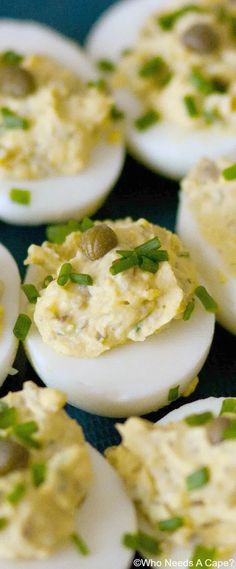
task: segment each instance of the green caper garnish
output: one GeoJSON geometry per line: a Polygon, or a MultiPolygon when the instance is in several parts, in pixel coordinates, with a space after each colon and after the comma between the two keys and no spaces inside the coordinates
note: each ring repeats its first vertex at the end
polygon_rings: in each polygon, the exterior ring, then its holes
{"type": "Polygon", "coordinates": [[[35,83],[34,78],[32,74],[26,70],[18,66],[14,65],[0,65],[0,93],[10,96],[18,98],[25,97],[30,94],[35,90],[35,83]]]}
{"type": "Polygon", "coordinates": [[[190,50],[203,55],[211,53],[217,49],[219,45],[219,36],[212,27],[207,24],[199,24],[193,25],[185,31],[182,36],[181,39],[183,45],[190,50]]]}
{"type": "Polygon", "coordinates": [[[10,439],[6,439],[4,440],[0,440],[0,476],[7,474],[15,470],[24,468],[28,465],[29,459],[29,452],[27,448],[16,442],[10,439]]]}
{"type": "Polygon", "coordinates": [[[105,224],[96,225],[88,230],[82,234],[80,244],[83,252],[91,261],[96,260],[102,257],[117,245],[118,243],[117,237],[115,233],[109,226],[105,224]]]}
{"type": "Polygon", "coordinates": [[[229,427],[231,423],[230,419],[226,417],[216,417],[216,418],[212,420],[209,424],[207,428],[207,433],[209,441],[210,441],[212,445],[218,444],[223,441],[223,436],[225,429],[229,427]]]}

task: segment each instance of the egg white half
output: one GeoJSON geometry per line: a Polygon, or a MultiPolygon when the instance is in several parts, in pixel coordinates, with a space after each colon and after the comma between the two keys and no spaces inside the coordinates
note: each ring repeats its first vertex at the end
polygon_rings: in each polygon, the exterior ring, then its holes
{"type": "Polygon", "coordinates": [[[177,221],[177,232],[185,246],[190,250],[192,258],[196,265],[200,274],[202,274],[207,285],[210,291],[218,305],[217,319],[226,329],[235,334],[236,334],[236,277],[230,275],[228,268],[224,265],[223,261],[215,247],[207,242],[201,232],[201,229],[188,204],[188,198],[182,193],[180,198],[180,202],[177,221]]]}
{"type": "MultiPolygon", "coordinates": [[[[138,98],[129,90],[120,90],[115,93],[117,101],[126,113],[126,132],[128,145],[131,153],[147,166],[172,178],[178,179],[185,175],[203,154],[213,159],[225,155],[236,158],[236,136],[225,133],[223,127],[216,125],[205,129],[187,130],[166,121],[162,121],[144,132],[138,131],[133,125],[135,119],[144,112],[144,107],[138,98]]],[[[146,19],[154,12],[173,4],[173,0],[122,0],[107,10],[93,27],[89,34],[87,41],[87,49],[89,54],[95,61],[105,57],[117,61],[123,49],[131,47],[146,19]]]]}
{"type": "MultiPolygon", "coordinates": [[[[218,415],[221,409],[222,403],[225,398],[217,398],[212,397],[205,399],[196,401],[185,405],[169,413],[163,418],[160,421],[161,424],[167,424],[173,421],[179,421],[191,414],[200,413],[208,411],[212,411],[214,414],[218,415]]],[[[177,547],[171,554],[171,560],[176,561],[183,561],[191,558],[192,553],[192,549],[187,548],[177,547]]],[[[232,562],[232,565],[228,565],[233,567],[236,561],[236,553],[232,556],[229,561],[232,562]]]]}
{"type": "Polygon", "coordinates": [[[70,544],[57,552],[45,560],[10,561],[6,560],[0,560],[0,569],[73,569],[77,567],[81,569],[102,569],[110,567],[114,569],[129,569],[134,553],[122,546],[122,537],[125,532],[136,532],[136,518],[134,509],[115,471],[102,456],[95,449],[88,445],[94,475],[92,484],[87,496],[78,511],[76,529],[79,535],[84,539],[90,550],[89,556],[83,556],[70,544]]]}
{"type": "Polygon", "coordinates": [[[0,280],[3,284],[3,293],[0,297],[0,303],[3,307],[4,312],[2,333],[0,335],[0,385],[2,385],[10,370],[16,355],[18,342],[13,333],[13,328],[19,312],[20,296],[20,278],[17,266],[9,251],[0,243],[0,280]]]}
{"type": "MultiPolygon", "coordinates": [[[[84,170],[79,175],[54,177],[35,180],[0,180],[0,218],[5,221],[16,224],[29,225],[59,221],[91,215],[98,209],[115,183],[122,169],[124,158],[124,151],[123,142],[112,144],[102,140],[95,145],[89,161],[84,170]],[[31,205],[20,205],[11,201],[9,197],[9,192],[12,187],[31,190],[31,205]]],[[[94,68],[78,45],[60,34],[40,24],[10,20],[0,20],[0,52],[11,48],[23,54],[34,53],[41,54],[53,57],[62,64],[81,77],[85,82],[96,77],[94,68]]]]}
{"type": "MultiPolygon", "coordinates": [[[[179,394],[183,392],[194,377],[198,374],[206,359],[213,339],[215,319],[213,315],[206,312],[197,301],[196,307],[191,319],[187,322],[180,320],[171,323],[169,327],[158,334],[147,339],[143,342],[129,343],[111,350],[97,358],[83,359],[61,355],[44,343],[35,325],[33,323],[25,343],[27,354],[34,368],[39,376],[48,386],[60,388],[67,392],[69,402],[74,405],[93,413],[106,416],[121,417],[144,414],[162,407],[168,404],[169,389],[179,385],[179,394]]],[[[26,282],[37,283],[37,267],[30,267],[27,272],[26,282]]],[[[27,310],[27,301],[22,297],[23,310],[27,310]]]]}

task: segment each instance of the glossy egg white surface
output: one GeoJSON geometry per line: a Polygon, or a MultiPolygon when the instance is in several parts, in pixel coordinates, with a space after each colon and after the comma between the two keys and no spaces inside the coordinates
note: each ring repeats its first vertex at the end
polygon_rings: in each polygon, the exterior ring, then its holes
{"type": "MultiPolygon", "coordinates": [[[[93,413],[106,416],[121,417],[144,414],[160,408],[168,404],[168,396],[170,388],[179,386],[180,395],[200,371],[207,357],[213,337],[215,320],[214,315],[207,313],[197,300],[195,310],[191,318],[187,323],[182,320],[172,322],[169,327],[158,334],[147,339],[143,342],[129,343],[111,350],[96,358],[86,359],[71,357],[60,354],[44,343],[34,323],[27,337],[25,344],[26,351],[34,369],[47,386],[59,388],[67,392],[69,402],[74,405],[93,413]]],[[[30,283],[37,282],[37,268],[30,267],[27,272],[26,281],[30,283]]],[[[22,311],[27,310],[25,296],[22,300],[22,311]]]]}
{"type": "MultiPolygon", "coordinates": [[[[177,409],[170,412],[163,418],[160,421],[161,424],[167,424],[171,422],[179,421],[188,416],[189,415],[201,413],[208,411],[212,411],[217,416],[220,412],[222,404],[225,398],[217,398],[211,397],[209,398],[200,400],[184,405],[177,409]]],[[[192,550],[188,548],[177,547],[172,553],[170,557],[172,561],[186,561],[187,559],[191,559],[192,550]]],[[[236,561],[236,551],[234,556],[230,558],[228,567],[233,567],[236,561]]],[[[211,565],[212,567],[215,565],[211,565]]]]}
{"type": "MultiPolygon", "coordinates": [[[[66,220],[72,218],[78,218],[93,214],[100,206],[115,183],[122,169],[124,158],[124,149],[122,141],[115,144],[110,144],[105,141],[101,141],[95,145],[88,163],[84,169],[78,175],[53,177],[36,180],[0,180],[0,219],[12,223],[24,225],[31,225],[66,220]],[[31,205],[22,205],[12,202],[9,197],[9,191],[12,187],[31,190],[31,205]]],[[[0,20],[0,52],[10,49],[23,54],[37,53],[55,58],[60,63],[81,77],[85,82],[96,77],[93,67],[80,47],[74,42],[51,29],[37,23],[11,20],[0,20]]]]}
{"type": "Polygon", "coordinates": [[[202,275],[211,293],[218,305],[217,318],[220,323],[229,331],[236,334],[236,278],[231,275],[228,269],[224,264],[216,248],[205,240],[203,236],[199,225],[188,205],[188,198],[182,193],[180,198],[180,202],[177,221],[177,232],[185,245],[191,253],[192,258],[196,265],[200,274],[202,275]],[[221,278],[222,274],[226,278],[221,278]]]}
{"type": "Polygon", "coordinates": [[[0,569],[74,569],[78,567],[82,569],[102,569],[112,567],[112,569],[129,569],[132,561],[133,552],[123,547],[121,542],[124,532],[136,532],[136,518],[133,506],[128,498],[116,473],[104,458],[93,448],[89,444],[89,450],[94,476],[90,491],[78,511],[77,524],[77,532],[84,539],[90,550],[90,555],[82,556],[76,548],[70,544],[57,552],[47,559],[43,560],[12,561],[0,560],[0,569]]]}
{"type": "Polygon", "coordinates": [[[18,342],[13,333],[13,328],[19,312],[20,296],[20,276],[15,262],[9,251],[0,243],[0,283],[3,283],[3,291],[0,295],[0,303],[3,307],[3,326],[2,331],[0,334],[0,385],[2,384],[10,371],[15,358],[18,345],[18,342]]]}
{"type": "MultiPolygon", "coordinates": [[[[185,175],[198,159],[204,155],[213,158],[226,155],[232,157],[236,155],[236,136],[225,133],[223,129],[215,125],[206,129],[185,130],[179,126],[166,121],[162,121],[143,132],[138,131],[133,125],[134,121],[144,110],[142,103],[130,90],[118,90],[116,94],[117,101],[126,113],[126,130],[128,146],[132,154],[149,167],[155,171],[160,172],[169,177],[178,179],[185,175]]],[[[87,48],[89,55],[95,60],[107,58],[117,61],[123,49],[131,48],[146,19],[153,13],[161,9],[167,8],[173,4],[173,0],[121,0],[105,12],[93,27],[88,37],[87,48]]]]}

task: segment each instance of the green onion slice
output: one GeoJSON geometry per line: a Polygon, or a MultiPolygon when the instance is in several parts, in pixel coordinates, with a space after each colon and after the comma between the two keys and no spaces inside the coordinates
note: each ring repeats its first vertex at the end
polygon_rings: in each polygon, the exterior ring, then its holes
{"type": "Polygon", "coordinates": [[[188,95],[184,96],[183,100],[186,110],[188,114],[191,118],[197,118],[199,115],[197,104],[195,99],[196,98],[191,95],[188,95]]]}
{"type": "Polygon", "coordinates": [[[193,298],[187,305],[183,314],[183,319],[184,321],[188,321],[190,318],[194,310],[195,306],[195,301],[193,298]]]}
{"type": "Polygon", "coordinates": [[[135,124],[136,129],[140,131],[144,131],[153,126],[160,120],[160,114],[156,112],[158,111],[152,110],[150,110],[145,113],[136,119],[134,124],[135,124]]]}
{"type": "Polygon", "coordinates": [[[212,313],[216,313],[218,309],[218,305],[210,295],[206,289],[206,288],[202,286],[198,286],[195,290],[195,294],[199,300],[200,300],[206,311],[212,313]]]}
{"type": "Polygon", "coordinates": [[[185,422],[191,427],[204,425],[213,419],[213,417],[214,417],[212,412],[204,412],[200,414],[193,414],[185,418],[185,422]]]}
{"type": "Polygon", "coordinates": [[[22,284],[21,287],[26,296],[28,300],[31,304],[36,304],[38,297],[40,296],[38,291],[35,286],[36,285],[30,284],[22,284]]]}
{"type": "Polygon", "coordinates": [[[9,192],[9,194],[10,200],[20,205],[30,205],[31,201],[31,191],[26,189],[16,188],[11,188],[9,192]]]}
{"type": "Polygon", "coordinates": [[[202,545],[197,545],[194,550],[192,556],[191,565],[190,565],[193,569],[201,567],[201,568],[212,567],[212,563],[210,563],[216,559],[217,552],[215,548],[208,548],[202,545]]]}
{"type": "Polygon", "coordinates": [[[234,164],[224,169],[222,173],[226,181],[230,181],[236,179],[236,164],[234,164]]]}
{"type": "Polygon", "coordinates": [[[208,468],[207,467],[203,467],[198,470],[195,471],[191,474],[187,476],[186,481],[187,489],[190,491],[200,488],[208,483],[210,479],[210,472],[208,468]]]}
{"type": "Polygon", "coordinates": [[[2,122],[0,126],[0,128],[11,129],[20,129],[27,130],[29,127],[29,122],[26,118],[19,116],[10,109],[6,107],[1,107],[2,122]]]}
{"type": "Polygon", "coordinates": [[[106,73],[110,73],[115,71],[116,66],[115,65],[111,60],[105,59],[100,59],[102,60],[97,61],[97,68],[101,71],[106,73]]]}
{"type": "Polygon", "coordinates": [[[122,541],[123,545],[127,548],[132,550],[137,551],[142,554],[145,555],[149,554],[156,555],[160,553],[160,546],[158,541],[152,536],[140,531],[135,534],[128,533],[124,534],[122,541]]]}
{"type": "Polygon", "coordinates": [[[173,532],[176,531],[184,525],[184,521],[182,517],[177,517],[179,516],[175,517],[160,521],[158,524],[158,529],[161,531],[173,532]]]}
{"type": "Polygon", "coordinates": [[[6,429],[12,427],[16,424],[17,420],[17,411],[15,407],[9,407],[5,402],[1,401],[0,402],[0,429],[6,429]]]}
{"type": "Polygon", "coordinates": [[[7,518],[3,517],[0,517],[0,530],[6,529],[5,528],[8,524],[9,523],[7,518]]]}
{"type": "Polygon", "coordinates": [[[35,487],[39,487],[41,485],[45,482],[47,470],[47,466],[46,463],[34,463],[31,468],[33,483],[35,487]]]}
{"type": "Polygon", "coordinates": [[[72,270],[72,267],[70,263],[65,263],[61,266],[60,271],[57,280],[57,284],[60,286],[65,286],[68,282],[69,281],[72,270]]]}
{"type": "Polygon", "coordinates": [[[40,443],[31,436],[36,433],[38,430],[38,426],[36,422],[34,421],[27,421],[29,422],[22,423],[15,425],[14,429],[14,433],[17,438],[24,444],[29,447],[37,449],[41,447],[40,443]]]}
{"type": "Polygon", "coordinates": [[[26,491],[26,487],[25,484],[19,482],[7,496],[7,500],[13,505],[17,505],[21,500],[24,496],[26,491]]]}
{"type": "Polygon", "coordinates": [[[91,276],[87,274],[73,273],[73,271],[70,275],[70,280],[74,283],[81,285],[88,286],[93,285],[93,280],[91,276]]]}
{"type": "Polygon", "coordinates": [[[179,390],[180,386],[179,385],[175,387],[170,389],[169,392],[168,397],[168,401],[171,402],[176,401],[174,400],[178,399],[179,395],[179,390]]]}
{"type": "Polygon", "coordinates": [[[88,546],[82,537],[77,533],[73,533],[71,536],[71,539],[77,549],[81,555],[86,556],[90,554],[90,550],[88,546]]]}
{"type": "Polygon", "coordinates": [[[4,63],[10,65],[18,65],[22,62],[24,58],[23,55],[20,54],[12,50],[7,50],[1,54],[1,58],[3,62],[4,63]]]}
{"type": "Polygon", "coordinates": [[[222,415],[226,413],[231,413],[236,414],[236,398],[228,398],[223,401],[220,413],[220,415],[222,415]]]}
{"type": "Polygon", "coordinates": [[[158,17],[157,22],[164,32],[165,31],[170,31],[175,25],[178,19],[190,12],[201,12],[201,7],[197,5],[193,4],[189,4],[189,5],[184,6],[172,12],[167,13],[162,15],[158,17]]]}
{"type": "Polygon", "coordinates": [[[24,314],[19,314],[13,329],[13,332],[17,339],[21,340],[19,341],[24,341],[26,338],[30,329],[32,322],[28,315],[24,314]]]}

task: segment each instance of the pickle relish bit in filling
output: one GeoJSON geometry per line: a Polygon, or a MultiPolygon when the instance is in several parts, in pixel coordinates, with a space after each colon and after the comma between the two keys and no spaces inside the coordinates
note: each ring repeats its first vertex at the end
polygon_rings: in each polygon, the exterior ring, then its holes
{"type": "Polygon", "coordinates": [[[115,88],[128,88],[141,99],[146,112],[135,119],[135,127],[140,130],[145,130],[161,119],[173,122],[185,127],[195,128],[218,123],[230,129],[235,128],[236,85],[235,79],[236,15],[236,6],[232,3],[215,0],[206,0],[195,3],[188,3],[184,0],[158,13],[154,13],[143,26],[135,44],[130,50],[124,51],[112,75],[112,83],[115,88]]]}
{"type": "Polygon", "coordinates": [[[34,287],[27,287],[24,291],[29,301],[27,310],[34,322],[44,342],[60,353],[77,357],[96,357],[108,350],[131,341],[142,341],[163,328],[174,320],[183,318],[190,302],[198,296],[207,310],[213,311],[209,296],[203,287],[198,287],[196,272],[191,260],[176,235],[143,219],[136,221],[129,218],[124,220],[101,222],[86,220],[82,222],[69,222],[68,226],[50,226],[47,233],[55,242],[45,241],[42,246],[30,245],[25,264],[38,266],[34,287]],[[201,296],[197,294],[201,288],[201,296]]]}
{"type": "Polygon", "coordinates": [[[236,440],[236,429],[235,400],[230,400],[230,405],[222,406],[221,416],[215,417],[211,411],[192,415],[179,422],[162,425],[154,425],[142,419],[131,418],[123,425],[117,425],[122,438],[121,445],[107,450],[106,455],[111,464],[115,467],[126,485],[129,495],[135,503],[139,514],[146,522],[145,527],[151,529],[150,539],[153,543],[148,543],[148,534],[143,538],[138,535],[124,539],[124,543],[132,548],[132,542],[139,551],[150,554],[149,548],[158,544],[160,557],[172,554],[175,547],[192,547],[192,558],[202,556],[205,550],[212,559],[226,558],[235,554],[236,510],[235,504],[236,440]]]}
{"type": "Polygon", "coordinates": [[[4,559],[39,559],[47,557],[74,535],[76,510],[86,495],[91,479],[91,467],[82,430],[76,422],[71,420],[63,410],[66,396],[57,390],[39,388],[31,382],[26,382],[22,391],[9,394],[0,401],[0,491],[1,495],[0,514],[0,557],[4,559]]]}
{"type": "Polygon", "coordinates": [[[112,123],[114,112],[114,103],[105,86],[102,90],[94,83],[85,85],[77,75],[50,57],[34,54],[24,56],[8,51],[0,55],[0,178],[23,179],[37,179],[50,176],[61,175],[75,175],[85,168],[89,161],[94,146],[100,138],[108,139],[109,134],[112,130],[112,123]]]}

